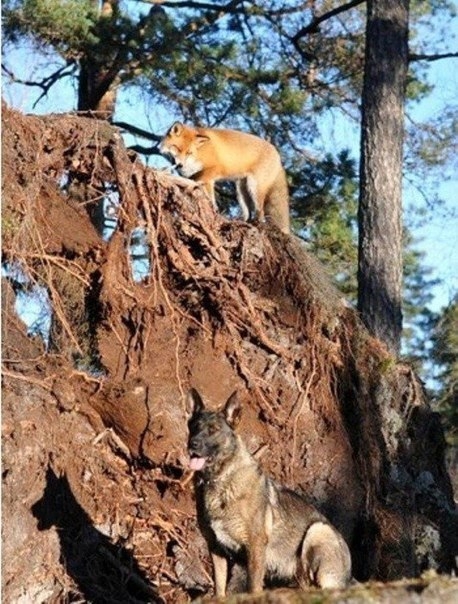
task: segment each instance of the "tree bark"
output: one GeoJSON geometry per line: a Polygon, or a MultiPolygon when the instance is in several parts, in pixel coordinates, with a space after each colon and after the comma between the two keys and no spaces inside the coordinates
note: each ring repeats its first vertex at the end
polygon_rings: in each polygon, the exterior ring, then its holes
{"type": "Polygon", "coordinates": [[[359,221],[358,308],[367,327],[388,346],[389,350],[395,354],[399,354],[402,328],[402,174],[405,92],[408,63],[408,26],[409,0],[370,0],[367,4],[366,51],[364,81],[362,99],[362,116],[359,221]]]}
{"type": "Polygon", "coordinates": [[[124,58],[121,49],[111,43],[111,37],[114,33],[111,29],[111,24],[115,24],[119,8],[117,0],[92,0],[93,7],[99,11],[99,20],[96,27],[96,34],[101,40],[92,50],[88,49],[86,53],[79,61],[80,71],[78,82],[78,111],[91,113],[96,117],[110,121],[114,115],[117,93],[117,85],[120,71],[124,58]]]}
{"type": "Polygon", "coordinates": [[[80,72],[78,84],[78,103],[77,107],[79,112],[87,112],[101,119],[111,120],[114,114],[117,94],[115,82],[117,75],[112,74],[108,69],[104,70],[101,66],[97,65],[95,57],[88,56],[80,61],[80,72]]]}
{"type": "MultiPolygon", "coordinates": [[[[116,106],[117,94],[120,79],[119,74],[125,60],[125,51],[111,41],[115,31],[116,19],[118,12],[118,0],[92,0],[93,7],[99,11],[99,19],[95,28],[95,32],[100,41],[93,48],[89,48],[79,61],[78,93],[77,110],[97,119],[112,121],[116,106]]],[[[106,224],[104,205],[105,193],[103,186],[95,188],[92,183],[73,179],[71,186],[72,197],[84,204],[92,222],[99,234],[103,235],[106,224]]]]}

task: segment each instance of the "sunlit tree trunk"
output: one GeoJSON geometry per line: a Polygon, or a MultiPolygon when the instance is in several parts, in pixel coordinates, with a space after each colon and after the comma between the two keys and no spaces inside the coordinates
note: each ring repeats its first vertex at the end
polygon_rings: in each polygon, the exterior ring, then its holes
{"type": "Polygon", "coordinates": [[[359,226],[358,307],[364,321],[370,330],[385,343],[394,354],[399,353],[402,327],[402,173],[405,93],[408,62],[408,26],[409,0],[368,0],[367,5],[366,50],[362,108],[361,161],[360,175],[359,226]]]}

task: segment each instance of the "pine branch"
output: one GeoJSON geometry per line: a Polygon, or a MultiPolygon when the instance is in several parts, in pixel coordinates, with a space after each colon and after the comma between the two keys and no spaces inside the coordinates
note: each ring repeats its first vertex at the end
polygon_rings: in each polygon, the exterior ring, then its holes
{"type": "Polygon", "coordinates": [[[349,2],[333,9],[319,16],[312,19],[309,24],[300,29],[291,39],[295,45],[298,41],[298,40],[307,35],[311,33],[317,33],[319,28],[320,24],[344,12],[364,3],[366,0],[353,0],[349,2]]]}

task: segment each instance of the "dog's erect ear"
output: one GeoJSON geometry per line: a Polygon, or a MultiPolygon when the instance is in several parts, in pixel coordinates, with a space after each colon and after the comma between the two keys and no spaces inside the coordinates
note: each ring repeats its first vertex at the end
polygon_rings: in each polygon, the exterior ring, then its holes
{"type": "Polygon", "coordinates": [[[171,127],[169,130],[169,134],[176,135],[174,136],[179,136],[181,133],[183,129],[183,124],[179,122],[175,122],[171,127]]]}
{"type": "Polygon", "coordinates": [[[242,410],[240,402],[239,402],[236,390],[228,399],[223,410],[224,415],[227,422],[234,429],[238,424],[241,418],[241,414],[242,410]]]}
{"type": "Polygon", "coordinates": [[[196,414],[204,409],[204,404],[202,399],[200,395],[196,389],[192,388],[188,391],[186,405],[187,410],[190,415],[196,414]]]}

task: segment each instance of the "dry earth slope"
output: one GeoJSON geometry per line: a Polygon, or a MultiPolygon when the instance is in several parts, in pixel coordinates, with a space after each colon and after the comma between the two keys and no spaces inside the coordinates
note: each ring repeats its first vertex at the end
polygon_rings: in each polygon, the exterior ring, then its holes
{"type": "MultiPolygon", "coordinates": [[[[457,552],[457,525],[451,486],[444,464],[444,440],[438,416],[431,409],[418,379],[409,367],[392,359],[381,343],[370,336],[328,281],[323,268],[305,251],[301,241],[266,226],[255,226],[216,216],[200,189],[181,179],[151,170],[126,150],[117,131],[101,121],[69,115],[26,116],[3,107],[3,258],[11,274],[3,289],[3,351],[2,478],[3,534],[2,581],[4,602],[183,602],[212,592],[211,570],[204,542],[196,526],[191,475],[187,469],[185,391],[196,386],[215,407],[237,388],[244,405],[241,431],[251,450],[258,451],[263,469],[282,482],[303,492],[339,526],[351,545],[355,577],[361,581],[416,577],[428,569],[451,573],[457,552]],[[47,292],[52,308],[51,341],[47,352],[39,338],[30,339],[14,310],[16,292],[33,291],[34,284],[47,292]],[[112,236],[102,238],[93,225],[95,206],[102,197],[118,208],[112,236]],[[148,245],[141,278],[133,269],[132,244],[140,234],[148,245]]],[[[242,574],[235,566],[231,585],[235,590],[242,574]]],[[[422,581],[410,593],[426,593],[428,582],[422,581]]]]}

